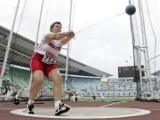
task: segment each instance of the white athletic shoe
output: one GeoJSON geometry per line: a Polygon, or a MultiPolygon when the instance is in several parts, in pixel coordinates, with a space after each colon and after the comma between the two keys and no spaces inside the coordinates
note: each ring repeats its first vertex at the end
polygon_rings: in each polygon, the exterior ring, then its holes
{"type": "Polygon", "coordinates": [[[60,105],[56,108],[55,113],[56,116],[60,115],[69,111],[71,107],[65,104],[61,103],[62,104],[58,104],[60,105]]]}

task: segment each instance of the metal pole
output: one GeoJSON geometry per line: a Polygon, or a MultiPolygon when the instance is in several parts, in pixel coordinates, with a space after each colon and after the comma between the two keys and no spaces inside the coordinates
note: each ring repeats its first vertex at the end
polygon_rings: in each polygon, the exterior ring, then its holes
{"type": "Polygon", "coordinates": [[[10,33],[8,41],[8,44],[6,48],[5,58],[4,59],[2,70],[0,78],[0,95],[1,93],[2,81],[3,77],[6,67],[8,57],[10,49],[11,41],[13,36],[13,32],[16,20],[19,6],[20,2],[20,0],[18,0],[16,9],[13,21],[10,33]]]}
{"type": "MultiPolygon", "coordinates": [[[[67,83],[68,75],[68,67],[69,57],[69,53],[70,43],[68,43],[67,46],[67,53],[66,64],[65,77],[64,86],[64,90],[66,90],[67,86],[66,81],[67,83]]],[[[72,16],[72,2],[74,1],[70,0],[70,7],[69,20],[69,30],[71,30],[71,22],[72,18],[71,20],[72,16]]]]}
{"type": "Polygon", "coordinates": [[[144,44],[143,42],[145,48],[144,57],[145,61],[145,65],[146,69],[148,69],[146,73],[146,79],[148,79],[150,84],[149,87],[149,88],[151,92],[153,91],[151,78],[150,65],[149,60],[149,56],[148,47],[146,34],[145,27],[144,17],[143,13],[142,2],[143,1],[139,0],[139,7],[141,12],[140,13],[141,26],[142,32],[142,39],[144,40],[144,44]]]}
{"type": "MultiPolygon", "coordinates": [[[[135,75],[134,73],[134,78],[133,78],[135,82],[135,79],[138,79],[136,76],[136,73],[137,70],[136,67],[137,69],[136,64],[137,62],[138,64],[138,60],[136,63],[136,58],[138,59],[138,57],[137,57],[138,55],[137,51],[138,53],[138,49],[135,45],[135,37],[133,23],[133,18],[134,17],[130,16],[130,24],[131,32],[132,40],[133,54],[133,61],[134,67],[134,71],[135,75]],[[136,54],[134,53],[136,52],[136,54]],[[136,57],[135,55],[136,55],[137,55],[136,57]]],[[[139,85],[137,80],[136,81],[137,87],[137,91],[135,92],[137,92],[136,96],[136,100],[138,98],[139,90],[138,92],[139,88],[138,85],[139,85]]],[[[132,2],[133,1],[129,0],[129,4],[132,4],[132,2]]]]}

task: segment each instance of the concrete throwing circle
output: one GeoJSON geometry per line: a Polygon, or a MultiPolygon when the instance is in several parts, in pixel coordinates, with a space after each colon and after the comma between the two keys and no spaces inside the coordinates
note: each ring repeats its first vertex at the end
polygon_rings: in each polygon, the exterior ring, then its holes
{"type": "Polygon", "coordinates": [[[35,111],[35,114],[28,114],[26,109],[20,109],[12,110],[11,113],[19,115],[35,117],[50,118],[59,118],[66,119],[64,118],[71,119],[86,119],[93,118],[91,119],[102,118],[116,118],[127,117],[143,115],[151,113],[150,112],[150,111],[142,109],[129,108],[125,108],[113,107],[114,108],[108,107],[99,108],[97,107],[72,107],[70,111],[60,116],[54,116],[54,109],[49,107],[37,108],[33,111],[35,111]]]}

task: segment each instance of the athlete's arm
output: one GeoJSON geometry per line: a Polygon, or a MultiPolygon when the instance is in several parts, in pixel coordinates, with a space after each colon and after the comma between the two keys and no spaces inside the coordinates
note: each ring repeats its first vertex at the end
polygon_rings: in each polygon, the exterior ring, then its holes
{"type": "Polygon", "coordinates": [[[75,35],[73,31],[71,31],[69,35],[64,37],[61,39],[63,44],[65,44],[69,42],[75,35]]]}
{"type": "Polygon", "coordinates": [[[52,40],[60,40],[66,37],[67,37],[67,38],[72,36],[73,32],[72,31],[68,31],[68,32],[54,33],[45,34],[47,35],[45,37],[46,41],[47,42],[48,42],[52,40]]]}

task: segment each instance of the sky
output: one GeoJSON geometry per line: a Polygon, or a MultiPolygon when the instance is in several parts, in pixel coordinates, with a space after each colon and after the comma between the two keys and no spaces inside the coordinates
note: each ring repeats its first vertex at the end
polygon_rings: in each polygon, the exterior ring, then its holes
{"type": "MultiPolygon", "coordinates": [[[[14,31],[34,41],[40,42],[41,38],[45,33],[49,32],[49,27],[51,23],[58,20],[62,22],[63,27],[63,31],[73,30],[76,34],[75,38],[70,41],[70,45],[69,56],[73,59],[81,62],[95,68],[114,75],[115,77],[118,76],[118,66],[133,66],[133,51],[129,17],[130,16],[125,13],[125,9],[128,4],[128,0],[73,0],[72,7],[72,14],[70,14],[70,0],[44,0],[44,3],[40,27],[37,38],[38,25],[40,18],[40,11],[42,0],[21,0],[15,26],[14,31]]],[[[12,25],[16,7],[18,0],[0,0],[0,25],[1,25],[10,29],[12,25]]],[[[62,54],[66,55],[66,51],[62,49],[62,54]]]]}

